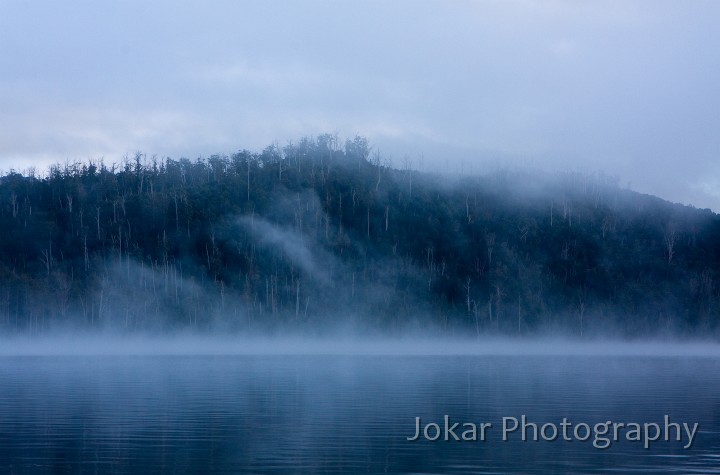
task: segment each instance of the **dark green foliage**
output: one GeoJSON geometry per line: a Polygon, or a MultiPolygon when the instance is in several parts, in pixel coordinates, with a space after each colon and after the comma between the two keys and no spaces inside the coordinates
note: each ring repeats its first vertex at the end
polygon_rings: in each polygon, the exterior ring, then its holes
{"type": "Polygon", "coordinates": [[[482,177],[445,178],[386,166],[359,136],[340,147],[335,136],[325,135],[286,146],[195,160],[148,159],[140,153],[116,166],[93,162],[53,166],[46,177],[8,173],[0,181],[0,329],[33,332],[62,327],[143,329],[220,328],[239,330],[325,328],[352,323],[355,327],[402,330],[410,323],[461,333],[497,332],[526,334],[552,328],[578,335],[618,332],[635,335],[667,332],[704,333],[717,329],[720,296],[717,285],[720,260],[720,219],[710,211],[681,206],[618,188],[617,181],[602,175],[557,174],[502,171],[482,177]]]}

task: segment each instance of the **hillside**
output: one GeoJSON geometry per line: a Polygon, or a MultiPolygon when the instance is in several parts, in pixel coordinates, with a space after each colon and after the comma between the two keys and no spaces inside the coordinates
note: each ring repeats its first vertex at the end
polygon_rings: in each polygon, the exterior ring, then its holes
{"type": "Polygon", "coordinates": [[[198,160],[149,158],[140,153],[116,166],[94,161],[53,166],[47,175],[8,173],[0,179],[0,323],[4,333],[35,333],[64,328],[135,331],[194,330],[262,331],[286,329],[312,331],[343,326],[399,332],[411,327],[458,334],[527,334],[559,330],[579,336],[619,333],[626,335],[707,334],[718,327],[720,250],[719,215],[618,188],[616,180],[602,175],[550,174],[505,170],[478,177],[450,177],[390,168],[360,136],[340,146],[334,136],[324,135],[282,147],[270,146],[260,153],[246,151],[198,160]]]}

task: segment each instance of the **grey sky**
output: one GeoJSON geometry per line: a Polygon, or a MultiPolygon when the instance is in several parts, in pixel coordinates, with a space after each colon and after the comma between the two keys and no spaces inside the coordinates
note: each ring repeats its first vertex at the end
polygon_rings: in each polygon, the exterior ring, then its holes
{"type": "Polygon", "coordinates": [[[448,166],[457,170],[498,162],[519,163],[550,169],[602,170],[619,176],[634,189],[720,212],[720,2],[442,1],[202,1],[0,1],[0,169],[46,166],[49,162],[104,157],[109,163],[137,150],[177,158],[254,149],[324,132],[338,132],[341,136],[364,135],[398,166],[407,154],[416,167],[448,166]]]}

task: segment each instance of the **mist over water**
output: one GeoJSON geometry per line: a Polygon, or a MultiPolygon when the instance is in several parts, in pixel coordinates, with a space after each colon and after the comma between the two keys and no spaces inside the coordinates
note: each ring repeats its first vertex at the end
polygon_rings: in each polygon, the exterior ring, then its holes
{"type": "Polygon", "coordinates": [[[33,337],[0,338],[0,356],[103,355],[111,356],[146,355],[173,355],[177,356],[228,355],[268,356],[277,355],[336,355],[441,356],[445,355],[488,356],[594,356],[698,357],[720,358],[720,344],[713,341],[658,341],[596,340],[580,341],[576,339],[550,338],[475,338],[419,337],[394,338],[385,336],[367,337],[341,335],[332,337],[299,336],[279,337],[258,336],[252,337],[239,335],[113,336],[97,334],[33,337]]]}
{"type": "Polygon", "coordinates": [[[520,352],[521,344],[502,345],[516,354],[452,354],[452,344],[435,346],[447,354],[420,355],[420,342],[397,346],[403,354],[387,355],[391,345],[331,345],[312,347],[286,342],[282,345],[246,347],[247,354],[230,354],[229,346],[212,347],[211,340],[193,343],[179,340],[172,345],[137,343],[126,356],[110,345],[102,356],[100,345],[81,354],[58,356],[59,351],[71,352],[66,341],[44,356],[31,356],[31,348],[18,343],[14,351],[25,350],[26,356],[0,356],[0,471],[11,473],[318,473],[526,473],[530,474],[625,473],[714,473],[720,448],[718,408],[720,359],[705,354],[680,358],[663,356],[660,344],[639,347],[644,354],[608,354],[631,345],[603,346],[609,350],[565,346],[563,355],[557,355],[557,344],[520,352]],[[591,440],[522,441],[520,432],[513,432],[503,441],[503,417],[520,419],[524,415],[532,423],[560,425],[564,418],[574,425],[611,422],[662,424],[666,415],[676,423],[700,424],[690,448],[688,438],[652,441],[646,450],[641,443],[621,437],[605,449],[594,448],[591,440]],[[453,422],[492,423],[484,441],[407,440],[415,434],[416,418],[442,426],[446,414],[453,422]]]}
{"type": "Polygon", "coordinates": [[[558,474],[638,472],[663,474],[713,473],[720,447],[720,377],[720,345],[713,341],[585,340],[558,337],[508,338],[454,338],[419,335],[400,337],[358,335],[348,331],[331,336],[289,335],[284,336],[221,334],[127,335],[93,333],[1,338],[0,343],[0,472],[32,474],[67,473],[238,473],[311,473],[316,474],[357,473],[497,473],[558,474]],[[422,431],[426,426],[442,435],[446,421],[459,424],[458,436],[468,424],[489,425],[480,440],[429,440],[422,431]],[[640,439],[627,439],[628,429],[620,430],[616,437],[581,432],[614,425],[650,426],[640,439]],[[532,426],[571,429],[552,440],[533,439],[532,426]],[[506,432],[506,421],[528,422],[528,429],[506,432]],[[653,427],[664,430],[664,423],[678,424],[678,440],[674,432],[652,433],[653,427]]]}

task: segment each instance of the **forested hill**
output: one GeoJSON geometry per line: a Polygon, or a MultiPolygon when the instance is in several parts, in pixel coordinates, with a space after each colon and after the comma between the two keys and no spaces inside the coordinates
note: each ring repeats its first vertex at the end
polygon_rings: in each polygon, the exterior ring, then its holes
{"type": "Polygon", "coordinates": [[[706,334],[717,329],[720,306],[720,218],[712,212],[674,204],[618,188],[616,181],[603,176],[500,171],[481,177],[445,177],[388,167],[360,136],[340,146],[334,136],[326,135],[282,147],[195,160],[153,159],[140,154],[116,166],[93,162],[53,166],[45,176],[11,173],[0,178],[0,327],[4,333],[34,333],[64,328],[136,331],[179,329],[243,331],[315,330],[349,327],[402,333],[410,328],[470,335],[487,333],[530,334],[550,330],[585,336],[616,332],[635,336],[661,333],[706,334]]]}

